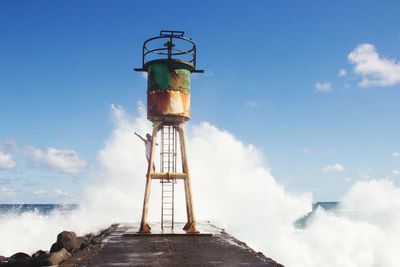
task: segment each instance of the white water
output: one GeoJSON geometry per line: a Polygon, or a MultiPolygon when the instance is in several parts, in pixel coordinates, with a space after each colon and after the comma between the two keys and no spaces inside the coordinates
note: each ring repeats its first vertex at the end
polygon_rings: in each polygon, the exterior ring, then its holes
{"type": "MultiPolygon", "coordinates": [[[[207,123],[188,127],[189,154],[193,185],[195,204],[198,220],[211,220],[254,248],[262,251],[268,256],[287,266],[311,267],[316,266],[363,266],[399,266],[400,256],[400,190],[389,180],[371,180],[357,182],[341,200],[343,213],[334,214],[319,210],[305,230],[294,229],[293,222],[311,210],[313,200],[310,194],[292,195],[276,182],[265,165],[263,157],[253,146],[242,143],[231,134],[207,123]]],[[[133,135],[134,130],[141,133],[150,132],[150,126],[141,107],[139,117],[129,117],[121,107],[113,107],[112,111],[116,127],[98,154],[100,168],[96,172],[95,181],[87,190],[87,194],[79,210],[73,212],[68,215],[57,213],[46,216],[35,213],[4,216],[0,218],[0,255],[10,255],[18,251],[33,252],[39,249],[48,249],[55,240],[56,235],[63,230],[72,230],[80,234],[98,230],[115,222],[139,222],[144,189],[146,163],[143,143],[133,135]]],[[[159,221],[159,185],[154,181],[150,209],[150,220],[159,221]]],[[[181,205],[176,208],[183,212],[183,196],[181,192],[176,196],[181,205]]],[[[176,215],[183,221],[185,213],[181,212],[176,215]]]]}

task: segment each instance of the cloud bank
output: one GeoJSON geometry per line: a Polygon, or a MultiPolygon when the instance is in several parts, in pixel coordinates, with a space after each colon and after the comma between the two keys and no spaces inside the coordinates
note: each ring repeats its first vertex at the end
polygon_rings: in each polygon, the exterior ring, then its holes
{"type": "Polygon", "coordinates": [[[47,148],[43,149],[39,149],[32,147],[28,147],[30,148],[26,148],[25,153],[29,158],[33,162],[41,166],[67,174],[73,175],[77,175],[81,173],[87,165],[86,161],[79,156],[75,151],[66,149],[47,148]]]}

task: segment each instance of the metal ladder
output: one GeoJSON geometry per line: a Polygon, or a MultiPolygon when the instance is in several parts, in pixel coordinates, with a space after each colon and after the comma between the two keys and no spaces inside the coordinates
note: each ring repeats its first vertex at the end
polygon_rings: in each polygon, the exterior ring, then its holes
{"type": "MultiPolygon", "coordinates": [[[[177,158],[177,132],[175,126],[164,125],[161,130],[161,138],[160,161],[160,171],[163,173],[176,172],[177,158]]],[[[177,181],[174,179],[170,179],[164,178],[160,181],[162,185],[162,195],[161,218],[161,228],[163,231],[168,229],[173,230],[174,228],[174,185],[177,181]]]]}

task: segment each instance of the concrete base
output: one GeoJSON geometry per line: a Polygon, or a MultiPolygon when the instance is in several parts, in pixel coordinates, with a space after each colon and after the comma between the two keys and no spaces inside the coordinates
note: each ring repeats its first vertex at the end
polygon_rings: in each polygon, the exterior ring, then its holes
{"type": "MultiPolygon", "coordinates": [[[[77,253],[59,265],[61,267],[79,267],[88,266],[93,267],[126,266],[220,266],[252,266],[283,267],[282,265],[265,256],[261,253],[255,251],[250,248],[244,243],[227,234],[224,230],[206,222],[199,222],[198,226],[201,234],[147,234],[135,235],[128,234],[139,230],[138,225],[126,224],[120,224],[106,235],[100,243],[94,244],[87,249],[84,254],[77,253]]],[[[185,224],[177,224],[177,228],[182,229],[185,224]]],[[[153,224],[153,229],[157,229],[157,224],[153,224]]]]}

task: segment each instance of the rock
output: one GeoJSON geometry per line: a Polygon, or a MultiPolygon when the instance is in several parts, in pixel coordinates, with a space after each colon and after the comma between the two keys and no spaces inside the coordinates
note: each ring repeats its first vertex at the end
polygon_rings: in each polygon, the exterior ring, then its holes
{"type": "Polygon", "coordinates": [[[70,253],[64,248],[62,248],[62,249],[56,252],[48,253],[41,254],[41,255],[35,258],[34,259],[36,266],[48,266],[57,265],[66,259],[70,257],[71,257],[71,253],[70,253]]]}
{"type": "Polygon", "coordinates": [[[32,253],[32,258],[36,258],[46,254],[48,254],[48,252],[41,250],[38,251],[33,254],[32,253]]]}
{"type": "Polygon", "coordinates": [[[48,259],[47,262],[44,263],[47,265],[57,265],[63,261],[71,257],[71,253],[70,253],[64,248],[63,247],[60,251],[51,253],[48,255],[48,259]]]}
{"type": "Polygon", "coordinates": [[[58,246],[57,243],[53,243],[50,249],[50,252],[55,252],[61,250],[57,248],[59,247],[58,246]]]}
{"type": "Polygon", "coordinates": [[[102,240],[102,238],[97,236],[91,240],[90,243],[94,245],[96,244],[100,244],[102,240]]]}
{"type": "Polygon", "coordinates": [[[63,248],[65,248],[68,252],[73,253],[80,249],[81,244],[78,239],[75,233],[67,231],[64,231],[57,235],[57,243],[53,244],[50,250],[50,252],[55,252],[59,251],[63,248]]]}
{"type": "Polygon", "coordinates": [[[84,235],[86,236],[82,236],[78,237],[78,240],[80,244],[80,250],[84,249],[85,248],[90,244],[91,244],[92,241],[95,237],[95,235],[91,233],[89,234],[84,235]]]}
{"type": "Polygon", "coordinates": [[[90,242],[93,238],[97,237],[92,233],[88,233],[90,234],[86,234],[85,237],[87,237],[90,242]]]}
{"type": "Polygon", "coordinates": [[[33,262],[33,258],[27,254],[25,253],[20,252],[13,254],[8,260],[8,262],[1,266],[14,267],[36,267],[35,263],[33,262]]]}
{"type": "Polygon", "coordinates": [[[0,264],[7,261],[9,259],[7,257],[1,256],[0,257],[0,264]]]}
{"type": "Polygon", "coordinates": [[[28,254],[20,252],[14,254],[9,258],[12,260],[16,260],[31,259],[31,255],[30,257],[28,254]]]}
{"type": "Polygon", "coordinates": [[[79,238],[78,236],[78,241],[80,245],[80,248],[81,250],[85,248],[90,242],[89,238],[85,236],[80,236],[79,238]]]}

